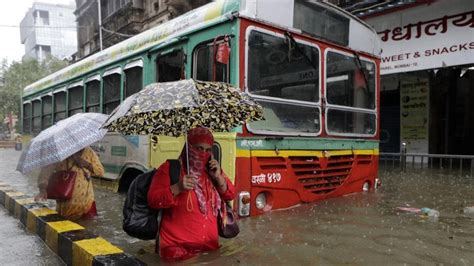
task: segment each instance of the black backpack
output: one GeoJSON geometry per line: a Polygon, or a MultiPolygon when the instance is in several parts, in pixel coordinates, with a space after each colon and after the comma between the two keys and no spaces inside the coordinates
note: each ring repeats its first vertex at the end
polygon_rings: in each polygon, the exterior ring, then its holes
{"type": "MultiPolygon", "coordinates": [[[[160,225],[162,213],[162,209],[153,209],[148,206],[147,196],[150,185],[156,170],[154,169],[138,176],[134,179],[129,188],[123,209],[123,222],[122,226],[124,231],[130,236],[144,240],[156,239],[160,225]]],[[[180,172],[180,162],[177,160],[168,160],[169,164],[170,182],[171,185],[178,183],[180,172]]]]}

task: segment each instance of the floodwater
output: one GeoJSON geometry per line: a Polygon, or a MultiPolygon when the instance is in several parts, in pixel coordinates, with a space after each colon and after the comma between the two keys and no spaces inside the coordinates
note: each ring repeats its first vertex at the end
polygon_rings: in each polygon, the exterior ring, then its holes
{"type": "MultiPolygon", "coordinates": [[[[382,181],[382,187],[376,192],[354,194],[321,202],[300,205],[290,209],[270,212],[264,215],[238,220],[241,231],[238,237],[229,240],[221,239],[221,249],[201,255],[185,262],[216,265],[229,264],[319,264],[441,264],[474,265],[474,215],[462,213],[466,206],[474,206],[474,178],[466,176],[443,175],[428,171],[407,173],[380,171],[379,175],[382,181]],[[424,217],[417,214],[397,211],[396,207],[428,207],[439,211],[439,218],[424,217]]],[[[96,198],[99,215],[97,219],[79,222],[124,250],[151,265],[163,264],[154,252],[154,241],[142,241],[129,237],[121,230],[122,210],[124,195],[96,189],[96,198]]],[[[30,187],[35,181],[17,173],[11,174],[17,177],[8,178],[1,174],[0,179],[9,183],[19,181],[16,189],[34,191],[30,187]]],[[[13,160],[20,155],[8,150],[9,159],[13,160]]],[[[5,151],[0,150],[0,155],[5,156],[5,151]]]]}

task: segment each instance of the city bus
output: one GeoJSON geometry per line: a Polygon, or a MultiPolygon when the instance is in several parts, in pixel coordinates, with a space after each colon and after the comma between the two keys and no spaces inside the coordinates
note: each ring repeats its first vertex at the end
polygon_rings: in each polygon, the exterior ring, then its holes
{"type": "MultiPolygon", "coordinates": [[[[26,87],[22,96],[22,112],[23,134],[34,135],[58,121],[79,112],[99,112],[108,114],[126,98],[148,84],[191,78],[199,80],[228,82],[246,91],[264,107],[265,120],[242,125],[231,132],[215,132],[214,152],[226,173],[236,186],[237,195],[233,205],[241,217],[258,215],[272,210],[288,208],[300,204],[358,192],[375,190],[378,184],[379,126],[380,41],[375,31],[359,19],[331,4],[312,0],[284,0],[276,1],[254,0],[227,0],[212,2],[153,28],[79,61],[26,87]]],[[[108,133],[106,137],[93,145],[106,169],[105,176],[95,179],[96,185],[124,192],[136,176],[160,164],[170,158],[177,158],[183,146],[183,139],[161,136],[125,136],[118,133],[108,133]]]]}

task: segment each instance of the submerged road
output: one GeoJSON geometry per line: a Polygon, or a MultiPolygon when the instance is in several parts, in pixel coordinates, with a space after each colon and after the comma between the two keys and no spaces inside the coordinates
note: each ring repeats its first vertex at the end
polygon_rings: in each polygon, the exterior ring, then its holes
{"type": "MultiPolygon", "coordinates": [[[[383,186],[379,191],[372,193],[360,193],[316,203],[306,204],[287,210],[276,211],[257,217],[247,218],[239,220],[241,232],[237,238],[228,240],[221,239],[222,249],[207,253],[185,262],[217,265],[294,264],[359,264],[366,265],[413,264],[474,265],[474,215],[463,213],[465,206],[474,206],[474,179],[467,176],[441,175],[434,172],[402,173],[380,171],[383,186]],[[437,218],[431,218],[412,213],[397,211],[396,207],[427,207],[438,210],[441,215],[437,218]]],[[[96,189],[96,196],[99,218],[77,222],[150,265],[162,265],[159,257],[155,254],[153,241],[142,241],[129,237],[121,230],[122,210],[124,195],[96,189]]],[[[55,265],[54,256],[47,256],[47,250],[40,240],[27,232],[0,207],[0,222],[7,221],[0,232],[0,238],[11,237],[10,231],[19,236],[16,242],[12,242],[10,250],[21,251],[23,247],[31,247],[17,256],[28,257],[33,264],[55,265]]],[[[20,153],[12,150],[0,150],[0,180],[20,191],[32,194],[36,191],[36,178],[23,176],[14,170],[20,153]]],[[[2,243],[0,247],[0,258],[4,258],[3,249],[2,243]]],[[[11,265],[2,263],[0,259],[0,265],[11,265]]]]}

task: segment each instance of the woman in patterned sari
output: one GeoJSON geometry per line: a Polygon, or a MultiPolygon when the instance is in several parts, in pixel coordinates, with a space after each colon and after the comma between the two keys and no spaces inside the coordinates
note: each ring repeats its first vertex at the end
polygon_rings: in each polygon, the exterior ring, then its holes
{"type": "Polygon", "coordinates": [[[63,170],[70,170],[76,172],[76,177],[71,199],[63,201],[57,200],[57,205],[56,209],[59,214],[69,219],[90,218],[95,217],[97,213],[91,176],[104,176],[104,169],[96,153],[91,148],[87,147],[58,163],[43,167],[38,178],[38,183],[39,193],[35,198],[35,200],[42,200],[47,199],[46,189],[48,182],[48,180],[52,173],[63,170]]]}

